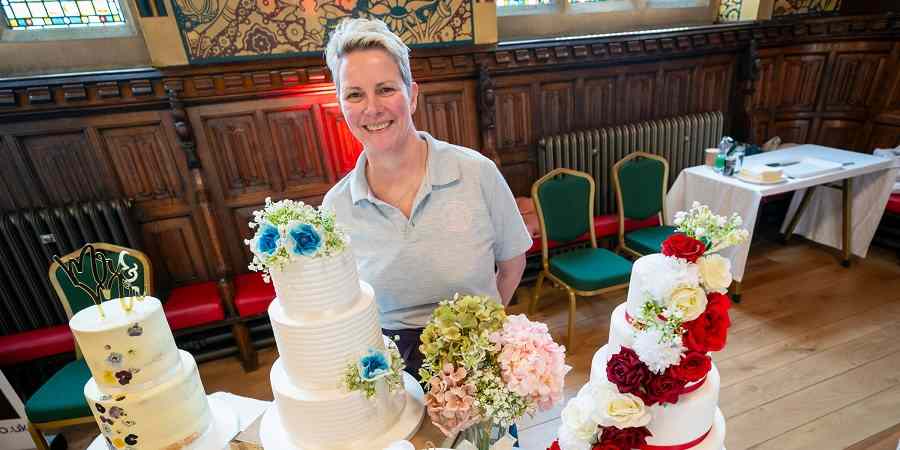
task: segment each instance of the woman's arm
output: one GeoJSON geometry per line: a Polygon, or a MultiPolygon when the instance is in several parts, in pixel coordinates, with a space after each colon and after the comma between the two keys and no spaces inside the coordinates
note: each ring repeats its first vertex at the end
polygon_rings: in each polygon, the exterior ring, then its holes
{"type": "Polygon", "coordinates": [[[526,258],[524,253],[505,261],[498,261],[497,286],[501,297],[502,305],[507,306],[510,302],[512,297],[522,277],[526,262],[526,258]]]}

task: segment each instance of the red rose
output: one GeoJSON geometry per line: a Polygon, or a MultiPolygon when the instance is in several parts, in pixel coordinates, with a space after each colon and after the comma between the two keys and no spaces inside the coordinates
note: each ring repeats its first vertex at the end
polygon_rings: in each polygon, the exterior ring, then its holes
{"type": "Polygon", "coordinates": [[[606,367],[608,380],[617,386],[620,393],[632,393],[637,395],[643,385],[650,377],[650,372],[646,364],[641,361],[636,353],[631,348],[623,347],[620,352],[612,356],[606,367]]]}
{"type": "Polygon", "coordinates": [[[686,382],[672,377],[667,372],[662,375],[652,377],[647,386],[647,395],[649,402],[645,400],[648,405],[659,403],[669,403],[673,404],[677,402],[679,396],[684,388],[686,382]]]}
{"type": "Polygon", "coordinates": [[[555,440],[547,450],[561,450],[558,440],[555,440]]]}
{"type": "Polygon", "coordinates": [[[727,336],[727,331],[730,325],[730,319],[728,312],[730,305],[730,300],[727,295],[716,293],[707,294],[708,303],[705,312],[695,320],[682,324],[685,331],[683,338],[684,345],[690,350],[705,353],[709,351],[718,351],[725,347],[727,336]]]}
{"type": "Polygon", "coordinates": [[[646,427],[635,427],[620,429],[611,425],[610,427],[604,427],[600,439],[600,443],[610,443],[616,445],[612,448],[620,448],[624,450],[638,449],[642,446],[646,444],[646,439],[652,435],[646,427]]]}
{"type": "Polygon", "coordinates": [[[704,243],[698,240],[681,233],[675,233],[668,237],[661,245],[662,253],[667,256],[685,259],[692,263],[696,262],[706,251],[706,247],[704,243]]]}
{"type": "Polygon", "coordinates": [[[668,368],[666,373],[675,379],[683,381],[687,383],[701,380],[711,369],[711,359],[707,354],[694,351],[688,351],[683,355],[679,364],[668,368]]]}

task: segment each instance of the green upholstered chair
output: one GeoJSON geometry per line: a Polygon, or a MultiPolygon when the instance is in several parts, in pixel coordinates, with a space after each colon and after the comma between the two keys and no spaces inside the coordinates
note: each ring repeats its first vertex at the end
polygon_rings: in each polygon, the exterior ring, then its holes
{"type": "Polygon", "coordinates": [[[642,152],[635,152],[628,155],[613,166],[612,175],[618,208],[618,249],[636,257],[660,252],[662,242],[675,231],[675,227],[665,226],[665,206],[668,177],[668,162],[660,156],[642,152]],[[654,216],[658,216],[659,226],[643,228],[625,233],[625,219],[645,220],[654,216]]]}
{"type": "MultiPolygon", "coordinates": [[[[95,421],[84,396],[84,386],[92,376],[76,345],[76,360],[69,363],[56,373],[29,398],[25,405],[29,431],[36,446],[40,450],[50,449],[41,430],[55,430],[76,424],[91,423],[95,421]]],[[[50,267],[48,276],[69,318],[79,311],[94,304],[90,296],[72,282],[59,262],[53,262],[50,267]]],[[[137,269],[137,278],[132,285],[139,288],[142,293],[152,292],[151,287],[152,274],[149,260],[144,254],[135,250],[104,243],[88,244],[96,253],[101,253],[115,264],[119,264],[119,252],[128,251],[123,260],[126,266],[137,269]]],[[[59,258],[67,266],[88,289],[96,289],[98,280],[94,278],[95,272],[91,270],[92,253],[85,247],[59,258]]],[[[121,296],[119,284],[113,282],[111,296],[116,297],[121,296]]],[[[96,274],[102,279],[104,273],[98,270],[96,274]]]]}
{"type": "Polygon", "coordinates": [[[630,277],[632,264],[628,260],[609,250],[598,248],[593,224],[595,185],[591,176],[585,173],[568,169],[555,169],[535,182],[531,190],[539,220],[541,233],[542,269],[538,276],[536,287],[529,306],[529,313],[533,313],[539,299],[544,278],[548,278],[557,285],[563,287],[570,295],[567,347],[572,350],[575,331],[574,326],[576,306],[576,296],[592,296],[626,287],[630,277]],[[577,249],[553,256],[549,255],[548,240],[564,244],[581,240],[589,236],[590,247],[577,249]]]}

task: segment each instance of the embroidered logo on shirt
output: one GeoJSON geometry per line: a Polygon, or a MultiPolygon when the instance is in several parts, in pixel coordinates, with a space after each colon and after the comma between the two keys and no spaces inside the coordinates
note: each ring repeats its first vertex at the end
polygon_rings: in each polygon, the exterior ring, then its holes
{"type": "Polygon", "coordinates": [[[444,206],[443,217],[446,231],[458,233],[467,231],[470,227],[473,219],[471,209],[462,201],[455,200],[449,202],[444,206]]]}

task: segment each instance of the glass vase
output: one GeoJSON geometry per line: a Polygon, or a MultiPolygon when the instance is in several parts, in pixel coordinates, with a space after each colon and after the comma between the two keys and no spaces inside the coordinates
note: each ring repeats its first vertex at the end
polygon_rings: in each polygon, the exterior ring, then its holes
{"type": "Polygon", "coordinates": [[[504,436],[508,433],[508,427],[486,420],[473,425],[468,428],[461,431],[459,436],[456,441],[458,445],[465,441],[469,442],[478,450],[487,450],[504,436]]]}

